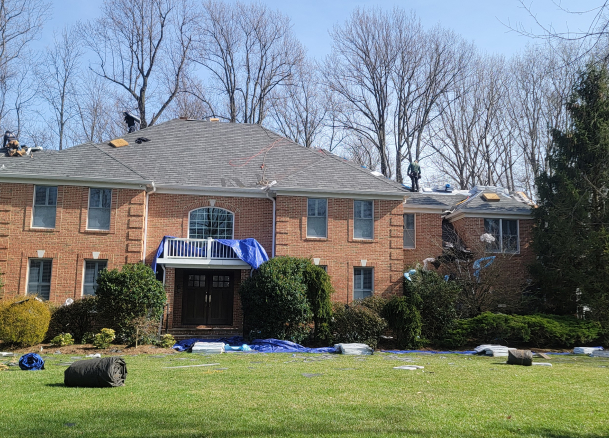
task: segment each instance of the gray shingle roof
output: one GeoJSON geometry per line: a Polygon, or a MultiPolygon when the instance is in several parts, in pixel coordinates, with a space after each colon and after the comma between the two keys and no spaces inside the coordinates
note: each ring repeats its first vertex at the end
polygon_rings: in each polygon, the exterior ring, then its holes
{"type": "Polygon", "coordinates": [[[34,175],[59,175],[72,178],[101,176],[109,178],[151,180],[159,187],[164,186],[259,189],[261,180],[277,181],[274,190],[292,190],[331,191],[358,193],[380,193],[397,197],[408,192],[400,185],[385,178],[372,175],[369,171],[327,152],[303,147],[257,125],[226,123],[176,119],[123,136],[129,143],[127,147],[114,148],[106,144],[85,144],[61,151],[36,153],[33,158],[1,158],[0,163],[6,166],[1,172],[34,175]],[[137,137],[147,137],[149,142],[135,143],[137,137]]]}
{"type": "Polygon", "coordinates": [[[460,194],[433,194],[422,192],[412,193],[408,194],[405,204],[414,206],[415,207],[422,207],[435,208],[445,210],[451,208],[457,203],[467,198],[467,196],[460,194]]]}
{"type": "Polygon", "coordinates": [[[453,215],[459,212],[483,214],[487,213],[517,215],[529,215],[531,212],[531,207],[527,204],[504,194],[499,194],[501,200],[497,202],[492,202],[484,201],[481,197],[483,192],[471,193],[469,196],[462,193],[446,194],[439,194],[433,193],[420,192],[416,193],[410,193],[406,195],[405,207],[437,209],[442,211],[451,210],[453,215]]]}

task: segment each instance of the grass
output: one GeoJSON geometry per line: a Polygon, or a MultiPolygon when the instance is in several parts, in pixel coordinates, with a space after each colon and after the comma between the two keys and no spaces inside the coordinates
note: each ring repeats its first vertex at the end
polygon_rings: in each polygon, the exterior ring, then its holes
{"type": "Polygon", "coordinates": [[[553,357],[553,368],[509,366],[494,358],[453,355],[403,355],[376,354],[370,357],[270,354],[228,354],[207,357],[183,353],[164,357],[143,356],[127,357],[128,376],[125,387],[97,389],[63,387],[63,362],[69,357],[47,356],[46,370],[37,372],[0,371],[0,437],[196,437],[312,436],[325,437],[553,437],[605,437],[609,435],[609,359],[566,356],[553,357]],[[426,368],[422,371],[397,370],[392,367],[405,364],[404,357],[426,368]],[[219,362],[220,366],[168,369],[163,367],[219,362]],[[303,374],[322,374],[307,378],[303,374]]]}

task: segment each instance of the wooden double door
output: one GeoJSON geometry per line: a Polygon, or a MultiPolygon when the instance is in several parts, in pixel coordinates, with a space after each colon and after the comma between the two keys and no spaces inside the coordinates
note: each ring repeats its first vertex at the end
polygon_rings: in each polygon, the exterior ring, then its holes
{"type": "Polygon", "coordinates": [[[185,270],[183,280],[182,324],[210,325],[233,325],[234,274],[230,271],[185,270]]]}

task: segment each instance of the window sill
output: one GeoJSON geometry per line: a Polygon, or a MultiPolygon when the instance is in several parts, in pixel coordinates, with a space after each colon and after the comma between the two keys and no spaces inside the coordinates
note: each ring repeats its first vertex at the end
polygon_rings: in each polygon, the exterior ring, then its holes
{"type": "Polygon", "coordinates": [[[48,228],[34,227],[30,227],[28,231],[39,232],[52,232],[59,231],[55,228],[48,228]]]}
{"type": "Polygon", "coordinates": [[[352,242],[361,243],[374,243],[378,242],[378,240],[373,238],[372,239],[360,238],[352,238],[351,240],[352,242]]]}
{"type": "Polygon", "coordinates": [[[109,230],[104,230],[90,229],[86,229],[82,232],[92,234],[109,234],[113,231],[109,230]]]}
{"type": "Polygon", "coordinates": [[[405,247],[402,249],[407,250],[414,250],[417,248],[415,247],[405,247]]]}
{"type": "Polygon", "coordinates": [[[303,239],[306,241],[327,241],[329,240],[328,237],[308,237],[308,236],[303,239]]]}
{"type": "Polygon", "coordinates": [[[520,255],[520,251],[513,252],[501,251],[492,251],[486,250],[488,251],[484,251],[488,254],[496,254],[513,255],[520,255]]]}

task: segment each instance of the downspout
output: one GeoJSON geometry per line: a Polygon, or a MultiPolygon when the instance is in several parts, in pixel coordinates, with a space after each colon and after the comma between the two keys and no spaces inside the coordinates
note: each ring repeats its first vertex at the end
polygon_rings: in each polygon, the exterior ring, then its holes
{"type": "Polygon", "coordinates": [[[271,196],[270,195],[268,190],[267,189],[266,194],[267,198],[271,200],[273,204],[273,208],[272,229],[272,258],[276,257],[275,256],[275,251],[276,219],[276,200],[271,196]]]}
{"type": "Polygon", "coordinates": [[[144,234],[142,254],[142,263],[146,264],[145,263],[146,259],[145,261],[147,246],[147,226],[148,222],[149,202],[149,198],[150,194],[155,193],[157,188],[152,180],[151,184],[152,190],[146,192],[146,203],[144,221],[144,234]]]}

